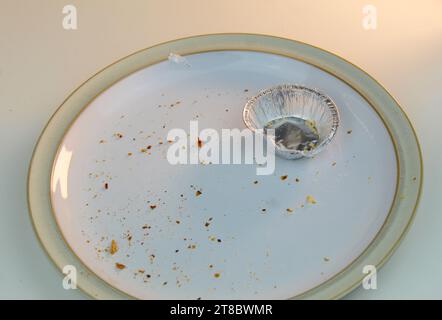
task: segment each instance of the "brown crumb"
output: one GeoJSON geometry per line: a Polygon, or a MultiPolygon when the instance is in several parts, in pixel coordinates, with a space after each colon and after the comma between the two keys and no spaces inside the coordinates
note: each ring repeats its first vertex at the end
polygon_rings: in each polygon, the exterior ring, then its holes
{"type": "Polygon", "coordinates": [[[201,195],[203,193],[201,191],[197,190],[195,194],[197,197],[201,195]]]}
{"type": "Polygon", "coordinates": [[[352,130],[349,130],[348,129],[347,134],[351,134],[352,132],[352,130]]]}
{"type": "Polygon", "coordinates": [[[109,184],[107,183],[104,184],[104,189],[108,190],[107,189],[109,188],[109,184]]]}
{"type": "Polygon", "coordinates": [[[128,152],[127,154],[128,156],[132,156],[132,152],[128,152]]]}
{"type": "Polygon", "coordinates": [[[158,206],[154,205],[150,205],[150,207],[152,210],[156,208],[158,206]]]}
{"type": "Polygon", "coordinates": [[[289,213],[292,213],[294,210],[292,208],[288,208],[285,210],[289,213]]]}
{"type": "Polygon", "coordinates": [[[98,142],[101,144],[105,143],[106,141],[103,139],[102,139],[98,142]]]}
{"type": "Polygon", "coordinates": [[[114,136],[118,139],[119,139],[123,138],[123,134],[119,133],[115,133],[114,136]]]}
{"type": "Polygon", "coordinates": [[[299,184],[300,180],[299,178],[295,178],[295,182],[298,182],[299,184]]]}
{"type": "Polygon", "coordinates": [[[258,184],[258,181],[255,180],[253,183],[256,184],[258,184]]]}
{"type": "Polygon", "coordinates": [[[126,268],[127,267],[123,264],[117,262],[116,264],[115,262],[115,267],[120,270],[122,270],[126,268]]]}
{"type": "Polygon", "coordinates": [[[214,277],[216,278],[220,278],[221,274],[219,273],[214,273],[214,277]]]}
{"type": "Polygon", "coordinates": [[[203,145],[203,141],[202,140],[198,138],[197,143],[198,148],[201,148],[203,145]]]}
{"type": "Polygon", "coordinates": [[[333,161],[332,166],[336,166],[336,162],[334,162],[333,161]]]}
{"type": "Polygon", "coordinates": [[[112,240],[111,243],[109,250],[109,252],[112,256],[113,255],[118,251],[118,246],[116,241],[114,240],[112,240]]]}
{"type": "Polygon", "coordinates": [[[284,175],[279,178],[283,181],[287,179],[288,177],[288,175],[284,175]]]}
{"type": "Polygon", "coordinates": [[[148,150],[149,150],[153,147],[150,145],[145,148],[148,150]]]}
{"type": "Polygon", "coordinates": [[[176,220],[176,224],[180,224],[180,221],[178,220],[176,220]]]}

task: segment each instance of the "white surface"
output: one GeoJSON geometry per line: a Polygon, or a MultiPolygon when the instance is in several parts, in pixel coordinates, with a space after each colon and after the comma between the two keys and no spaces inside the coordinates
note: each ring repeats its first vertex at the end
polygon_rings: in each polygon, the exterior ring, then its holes
{"type": "Polygon", "coordinates": [[[0,270],[0,298],[82,298],[87,297],[78,290],[65,291],[61,285],[61,276],[42,251],[31,228],[26,206],[26,175],[31,154],[37,138],[50,116],[69,93],[100,68],[138,49],[160,42],[188,35],[216,32],[253,32],[271,34],[300,40],[334,52],[361,67],[379,81],[397,98],[415,127],[423,150],[425,177],[421,203],[413,226],[400,247],[378,275],[378,290],[366,291],[360,288],[350,294],[347,298],[442,298],[442,257],[440,250],[442,235],[439,228],[442,224],[440,192],[442,188],[442,156],[437,137],[442,136],[442,129],[440,125],[442,97],[440,86],[442,79],[442,3],[438,1],[411,1],[406,4],[383,1],[369,1],[378,8],[378,30],[367,31],[362,28],[362,8],[366,1],[330,2],[278,1],[274,3],[250,1],[237,1],[212,3],[192,1],[175,2],[132,1],[129,7],[125,1],[69,1],[79,9],[79,29],[75,31],[62,30],[62,5],[52,1],[29,1],[23,2],[2,0],[0,4],[0,138],[2,148],[0,161],[0,202],[1,206],[0,249],[2,256],[0,270]]]}
{"type": "MultiPolygon", "coordinates": [[[[93,271],[121,290],[139,298],[222,299],[289,298],[313,288],[342,270],[360,255],[380,229],[390,209],[396,186],[396,160],[392,142],[381,120],[363,98],[347,85],[325,72],[304,63],[276,55],[251,52],[225,51],[185,56],[192,67],[185,67],[166,61],[140,71],[117,83],[93,101],[77,120],[64,139],[55,167],[52,181],[53,201],[57,220],[65,237],[82,261],[93,271]],[[198,120],[199,129],[243,129],[242,112],[245,102],[258,91],[282,83],[300,83],[309,87],[314,86],[327,93],[340,108],[341,127],[332,143],[314,158],[294,161],[277,158],[274,174],[256,176],[256,165],[170,165],[167,159],[169,129],[180,128],[188,132],[190,120],[198,120]],[[113,257],[105,251],[114,238],[121,248],[113,257]],[[313,195],[318,203],[312,205],[306,202],[307,195],[313,195]],[[120,271],[115,268],[115,262],[126,264],[127,269],[120,271]],[[210,240],[210,236],[222,239],[221,243],[210,240]],[[141,226],[148,224],[152,228],[144,231],[141,226]],[[195,190],[201,190],[203,194],[196,198],[195,190]],[[292,215],[286,212],[287,207],[295,210],[292,215]],[[148,145],[152,147],[146,152],[139,152],[148,145]],[[196,249],[187,249],[188,245],[196,245],[196,249]],[[221,276],[216,280],[213,275],[219,272],[221,276]],[[212,217],[209,227],[203,225],[212,217]],[[288,174],[286,181],[279,178],[288,174]],[[146,274],[137,273],[141,268],[146,274]]],[[[196,146],[197,138],[187,145],[196,146]]]]}

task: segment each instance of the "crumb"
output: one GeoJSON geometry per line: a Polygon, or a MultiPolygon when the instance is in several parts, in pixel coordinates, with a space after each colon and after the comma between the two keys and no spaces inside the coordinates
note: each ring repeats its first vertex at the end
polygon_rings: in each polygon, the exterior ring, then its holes
{"type": "Polygon", "coordinates": [[[128,156],[132,156],[132,152],[128,152],[127,154],[128,156]]]}
{"type": "Polygon", "coordinates": [[[333,161],[332,166],[336,166],[336,162],[334,162],[333,161]]]}
{"type": "Polygon", "coordinates": [[[203,193],[201,191],[197,190],[195,194],[197,197],[201,195],[203,193]]]}
{"type": "Polygon", "coordinates": [[[264,207],[261,211],[264,213],[265,211],[266,213],[266,209],[264,207]]]}
{"type": "Polygon", "coordinates": [[[119,139],[123,138],[123,134],[119,133],[115,133],[114,136],[118,139],[119,139]]]}
{"type": "Polygon", "coordinates": [[[150,207],[152,210],[156,208],[158,206],[154,205],[150,205],[150,207]]]}
{"type": "Polygon", "coordinates": [[[108,190],[107,189],[109,188],[109,184],[107,183],[104,184],[104,189],[108,190]]]}
{"type": "Polygon", "coordinates": [[[197,143],[198,148],[201,148],[203,145],[203,141],[202,140],[198,138],[197,143]]]}
{"type": "Polygon", "coordinates": [[[351,134],[352,132],[352,130],[349,130],[348,129],[347,134],[351,134]]]}
{"type": "Polygon", "coordinates": [[[249,90],[248,89],[244,89],[244,92],[248,92],[249,90]]]}
{"type": "Polygon", "coordinates": [[[119,263],[115,263],[116,268],[120,270],[122,270],[126,268],[127,267],[123,264],[119,263]]]}
{"type": "Polygon", "coordinates": [[[298,182],[299,184],[300,180],[299,178],[295,178],[295,182],[298,182]]]}
{"type": "Polygon", "coordinates": [[[101,144],[105,143],[106,141],[102,139],[98,142],[101,144]]]}
{"type": "Polygon", "coordinates": [[[114,255],[118,250],[118,246],[116,241],[114,240],[112,240],[111,243],[109,251],[111,255],[114,255]]]}
{"type": "Polygon", "coordinates": [[[292,208],[288,208],[285,210],[289,213],[292,213],[294,210],[292,208]]]}
{"type": "Polygon", "coordinates": [[[417,180],[417,177],[413,177],[412,180],[415,181],[417,180]]]}
{"type": "Polygon", "coordinates": [[[288,175],[284,175],[279,178],[284,181],[285,180],[288,178],[288,175]]]}
{"type": "Polygon", "coordinates": [[[314,198],[313,196],[309,195],[306,197],[307,202],[312,204],[316,204],[317,202],[314,198]]]}
{"type": "Polygon", "coordinates": [[[180,221],[178,220],[176,220],[176,224],[180,224],[180,221]]]}
{"type": "Polygon", "coordinates": [[[330,258],[329,257],[325,257],[322,259],[326,262],[329,262],[330,260],[330,258]]]}
{"type": "Polygon", "coordinates": [[[258,181],[255,180],[253,183],[256,184],[258,184],[258,181]]]}
{"type": "Polygon", "coordinates": [[[153,147],[150,145],[145,148],[148,150],[149,150],[153,147]]]}
{"type": "Polygon", "coordinates": [[[221,274],[220,276],[220,273],[214,273],[214,277],[216,278],[220,278],[221,274]]]}

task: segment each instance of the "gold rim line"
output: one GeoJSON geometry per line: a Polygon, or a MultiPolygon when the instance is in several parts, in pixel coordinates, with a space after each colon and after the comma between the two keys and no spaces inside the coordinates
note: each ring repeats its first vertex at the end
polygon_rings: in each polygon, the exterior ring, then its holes
{"type": "MultiPolygon", "coordinates": [[[[415,131],[408,117],[398,103],[384,87],[378,82],[361,69],[353,64],[335,54],[314,46],[306,44],[302,42],[278,37],[274,37],[266,35],[266,37],[273,38],[277,38],[303,44],[309,47],[312,47],[335,56],[361,71],[372,80],[388,94],[405,117],[409,126],[412,130],[418,149],[421,173],[419,179],[420,179],[419,190],[412,216],[405,230],[388,254],[384,260],[392,253],[408,229],[415,214],[416,209],[419,202],[420,196],[422,190],[423,176],[423,166],[421,150],[415,131]]],[[[46,125],[39,138],[31,159],[31,167],[28,173],[28,205],[31,215],[31,220],[40,242],[42,242],[35,225],[32,214],[29,195],[30,191],[29,187],[29,182],[35,153],[40,143],[40,141],[46,129],[59,110],[71,97],[76,92],[86,83],[100,73],[105,70],[123,60],[138,53],[142,52],[148,49],[172,42],[177,40],[173,40],[152,46],[148,48],[142,49],[118,60],[99,71],[85,81],[72,92],[63,102],[51,117],[46,125]]],[[[136,72],[166,59],[160,59],[160,61],[150,63],[120,78],[104,89],[89,101],[89,103],[80,110],[72,121],[61,139],[62,142],[65,135],[82,111],[94,101],[97,97],[116,83],[136,72]]],[[[374,107],[367,97],[349,83],[331,72],[317,65],[292,56],[284,55],[280,53],[275,54],[307,63],[330,74],[348,85],[357,92],[369,103],[373,110],[377,112],[382,121],[384,121],[382,117],[374,107]]],[[[391,135],[390,128],[384,123],[384,124],[392,139],[395,150],[397,162],[399,162],[399,158],[397,154],[396,146],[396,142],[391,135]]],[[[55,218],[61,235],[67,245],[71,250],[74,255],[78,257],[69,245],[59,227],[57,219],[55,218]]],[[[397,199],[397,193],[398,183],[396,186],[396,192],[392,202],[392,207],[397,199]]],[[[331,280],[336,276],[347,269],[345,267],[342,271],[321,284],[321,285],[331,280]]],[[[58,266],[47,251],[43,244],[43,247],[51,260],[58,266]]],[[[84,264],[86,270],[94,274],[80,259],[78,260],[84,264]]],[[[237,49],[221,49],[216,51],[239,50],[237,49]]],[[[112,287],[99,276],[98,278],[106,283],[106,285],[112,287]]],[[[351,267],[358,258],[346,267],[351,267]]],[[[181,39],[196,38],[200,36],[194,36],[181,39]]],[[[242,51],[260,51],[255,49],[242,51]]],[[[372,247],[370,242],[366,249],[372,247]]],[[[57,150],[53,159],[55,159],[58,152],[57,150]]],[[[264,50],[261,52],[273,53],[264,50]]],[[[374,238],[373,241],[378,237],[378,233],[374,238]]],[[[188,54],[195,54],[199,52],[193,52],[188,54]]],[[[397,181],[399,178],[399,173],[397,173],[397,181]]],[[[217,34],[220,35],[232,35],[230,34],[217,34]]],[[[214,51],[213,50],[207,50],[202,52],[214,51]]],[[[256,33],[252,36],[259,36],[256,33]]],[[[115,287],[115,290],[122,291],[115,287]]],[[[379,231],[382,231],[383,225],[379,231]]],[[[389,217],[387,215],[386,222],[389,217]]],[[[125,295],[128,294],[121,292],[125,295]]],[[[397,169],[399,171],[399,165],[397,169]]]]}

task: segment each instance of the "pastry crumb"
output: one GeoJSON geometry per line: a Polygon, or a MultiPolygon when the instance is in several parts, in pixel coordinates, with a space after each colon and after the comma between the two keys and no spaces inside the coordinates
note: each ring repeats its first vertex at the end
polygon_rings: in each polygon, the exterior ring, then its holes
{"type": "Polygon", "coordinates": [[[307,202],[311,204],[316,204],[317,202],[314,198],[313,196],[309,195],[306,197],[307,202]]]}
{"type": "Polygon", "coordinates": [[[118,251],[118,245],[116,241],[114,240],[112,240],[111,243],[109,250],[109,252],[112,256],[113,255],[118,251]]]}
{"type": "Polygon", "coordinates": [[[115,262],[115,267],[120,270],[122,270],[126,268],[127,267],[123,264],[117,262],[116,264],[115,262]]]}

